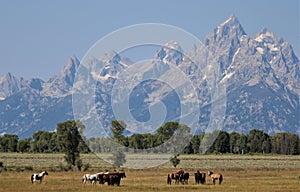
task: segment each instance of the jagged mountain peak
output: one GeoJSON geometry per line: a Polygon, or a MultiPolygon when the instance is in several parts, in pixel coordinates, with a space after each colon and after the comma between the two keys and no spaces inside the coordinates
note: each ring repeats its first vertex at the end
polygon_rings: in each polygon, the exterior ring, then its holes
{"type": "Polygon", "coordinates": [[[103,82],[112,78],[116,78],[123,69],[127,67],[128,63],[127,64],[126,59],[123,59],[116,51],[112,50],[111,50],[102,57],[100,61],[101,62],[105,65],[104,66],[99,73],[101,75],[93,73],[94,77],[97,77],[97,79],[103,81],[103,82]]]}
{"type": "Polygon", "coordinates": [[[238,19],[238,18],[233,15],[230,16],[230,17],[216,28],[215,28],[214,32],[216,36],[221,36],[234,35],[238,37],[243,36],[241,35],[246,35],[246,34],[243,28],[238,19]]]}
{"type": "Polygon", "coordinates": [[[233,14],[232,14],[227,18],[228,19],[224,21],[221,25],[222,26],[226,25],[230,25],[235,24],[240,25],[240,23],[237,17],[233,14]]]}
{"type": "Polygon", "coordinates": [[[254,40],[258,42],[263,42],[267,43],[272,44],[276,43],[276,45],[279,41],[280,40],[280,42],[283,42],[283,39],[282,38],[280,39],[277,38],[275,34],[268,29],[267,28],[263,28],[255,37],[254,40]]]}
{"type": "Polygon", "coordinates": [[[3,100],[9,96],[17,92],[23,87],[25,86],[25,84],[23,78],[19,79],[16,77],[11,73],[7,73],[1,77],[0,78],[0,100],[3,100]]]}
{"type": "Polygon", "coordinates": [[[76,74],[76,72],[80,64],[79,60],[74,56],[71,56],[68,60],[67,64],[64,67],[58,75],[52,78],[46,83],[43,84],[43,87],[42,94],[46,96],[57,97],[62,97],[70,94],[70,90],[72,89],[73,84],[76,74]]]}
{"type": "Polygon", "coordinates": [[[233,15],[230,16],[230,17],[218,26],[211,32],[207,35],[204,41],[204,45],[210,47],[215,44],[219,44],[218,47],[221,51],[222,50],[230,48],[230,49],[235,50],[235,47],[240,43],[240,39],[243,37],[247,36],[247,35],[244,30],[238,19],[233,15]],[[232,42],[228,44],[227,42],[232,42]]]}
{"type": "Polygon", "coordinates": [[[76,66],[75,67],[77,68],[79,66],[80,62],[76,56],[74,55],[73,55],[69,57],[68,60],[68,61],[65,67],[63,68],[68,68],[76,66]]]}
{"type": "Polygon", "coordinates": [[[68,60],[67,64],[66,65],[60,74],[68,84],[72,86],[74,81],[75,76],[78,66],[79,68],[80,62],[75,56],[71,56],[68,60]]]}
{"type": "Polygon", "coordinates": [[[166,43],[165,43],[163,47],[170,49],[172,49],[177,51],[182,52],[182,49],[179,43],[175,41],[170,41],[166,43]]]}
{"type": "MultiPolygon", "coordinates": [[[[211,32],[207,35],[204,41],[204,44],[209,51],[214,55],[218,55],[219,56],[215,57],[216,61],[220,63],[220,71],[222,75],[230,65],[239,50],[241,43],[247,43],[248,36],[246,34],[242,26],[237,18],[233,15],[232,15],[217,27],[211,32]]],[[[201,49],[197,51],[201,53],[201,49]]]]}
{"type": "Polygon", "coordinates": [[[183,61],[183,51],[181,47],[178,42],[174,41],[169,41],[160,48],[157,51],[154,56],[154,60],[159,60],[163,62],[164,63],[172,63],[177,65],[181,62],[183,61]]]}
{"type": "Polygon", "coordinates": [[[23,78],[19,79],[11,73],[9,72],[5,74],[1,77],[0,78],[0,82],[5,81],[9,81],[7,82],[14,81],[20,81],[21,80],[22,82],[23,78]]]}
{"type": "Polygon", "coordinates": [[[0,78],[1,79],[12,79],[14,76],[9,72],[7,73],[0,78]]]}
{"type": "Polygon", "coordinates": [[[120,63],[121,59],[120,55],[115,51],[113,51],[113,50],[105,54],[101,60],[106,64],[116,64],[120,63]]]}

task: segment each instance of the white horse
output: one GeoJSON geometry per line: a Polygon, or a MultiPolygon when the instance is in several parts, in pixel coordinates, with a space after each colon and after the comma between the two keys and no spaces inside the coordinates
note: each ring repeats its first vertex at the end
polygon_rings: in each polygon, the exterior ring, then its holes
{"type": "Polygon", "coordinates": [[[31,178],[31,182],[33,183],[38,180],[39,180],[41,184],[45,175],[48,175],[48,172],[46,171],[42,171],[41,173],[37,174],[32,174],[31,178]]]}
{"type": "Polygon", "coordinates": [[[85,174],[82,179],[82,181],[84,184],[88,182],[91,182],[92,184],[96,184],[96,181],[99,181],[99,176],[104,173],[97,173],[95,174],[85,174]]]}

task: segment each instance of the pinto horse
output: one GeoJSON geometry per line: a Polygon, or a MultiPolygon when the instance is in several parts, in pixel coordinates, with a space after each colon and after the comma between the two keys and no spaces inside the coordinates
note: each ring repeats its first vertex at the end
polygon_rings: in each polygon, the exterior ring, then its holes
{"type": "Polygon", "coordinates": [[[219,180],[219,184],[221,184],[223,180],[223,178],[222,174],[218,173],[213,173],[212,171],[208,171],[208,176],[210,176],[213,182],[213,184],[215,184],[215,180],[219,180]]]}
{"type": "Polygon", "coordinates": [[[181,178],[181,176],[184,172],[183,170],[179,170],[174,173],[169,173],[167,176],[167,184],[170,184],[171,186],[172,180],[175,180],[175,184],[179,183],[179,182],[181,178]]]}
{"type": "Polygon", "coordinates": [[[41,184],[45,175],[48,175],[48,172],[46,171],[42,171],[41,173],[37,174],[32,174],[31,177],[31,182],[34,183],[34,182],[39,180],[39,181],[41,184]]]}
{"type": "Polygon", "coordinates": [[[82,179],[82,181],[84,184],[88,182],[91,182],[92,184],[96,184],[96,181],[99,181],[99,178],[101,174],[104,174],[102,173],[98,173],[96,174],[85,174],[82,179]]]}

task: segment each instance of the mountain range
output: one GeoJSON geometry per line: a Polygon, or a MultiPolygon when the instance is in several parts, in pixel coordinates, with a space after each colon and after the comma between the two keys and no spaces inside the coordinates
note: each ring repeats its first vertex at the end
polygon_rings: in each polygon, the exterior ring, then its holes
{"type": "MultiPolygon", "coordinates": [[[[153,55],[153,61],[149,63],[152,67],[144,76],[160,73],[173,65],[181,69],[192,81],[198,87],[197,94],[200,101],[200,114],[198,132],[204,131],[210,120],[211,109],[210,100],[209,87],[203,74],[199,73],[195,64],[203,54],[203,49],[210,52],[213,59],[217,62],[219,75],[217,81],[226,83],[226,109],[222,130],[245,133],[254,128],[262,130],[270,134],[278,132],[292,132],[300,135],[300,107],[299,103],[300,93],[300,63],[290,44],[267,29],[263,29],[253,38],[249,37],[236,17],[232,15],[224,22],[218,26],[204,38],[203,45],[191,47],[189,54],[189,59],[176,50],[180,50],[180,46],[172,40],[157,50],[153,55]],[[175,50],[168,49],[171,45],[175,50]]],[[[37,78],[26,80],[16,77],[10,73],[0,77],[0,133],[17,134],[20,138],[29,137],[38,130],[54,131],[58,122],[74,119],[72,104],[73,85],[76,78],[76,73],[80,65],[80,61],[75,56],[71,56],[61,72],[46,82],[37,78]]],[[[100,64],[105,66],[103,70],[89,76],[97,81],[95,102],[98,117],[104,127],[109,128],[111,120],[115,119],[111,105],[111,99],[112,86],[117,80],[122,71],[132,65],[131,61],[112,51],[106,57],[93,60],[94,65],[100,64]]],[[[174,91],[170,89],[166,92],[162,92],[163,82],[149,80],[134,88],[130,96],[129,107],[133,116],[140,121],[146,122],[150,119],[149,104],[154,94],[160,95],[160,100],[166,107],[166,121],[179,119],[180,100],[174,91]]]]}

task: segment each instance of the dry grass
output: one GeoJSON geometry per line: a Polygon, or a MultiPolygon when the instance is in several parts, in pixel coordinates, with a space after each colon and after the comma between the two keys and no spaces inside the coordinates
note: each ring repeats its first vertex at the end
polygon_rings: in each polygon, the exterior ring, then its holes
{"type": "MultiPolygon", "coordinates": [[[[181,162],[179,166],[193,174],[196,168],[200,168],[204,170],[212,169],[216,171],[220,171],[224,177],[224,182],[220,185],[212,185],[212,182],[207,177],[207,183],[203,185],[196,185],[192,175],[188,185],[167,185],[166,180],[167,173],[175,169],[167,163],[159,167],[142,170],[126,170],[127,178],[123,179],[120,187],[114,186],[100,185],[92,186],[90,183],[85,185],[81,183],[81,178],[85,172],[74,171],[66,172],[60,172],[48,171],[49,173],[42,184],[31,184],[30,179],[31,171],[18,172],[12,171],[0,173],[0,192],[15,191],[78,191],[111,191],[134,192],[141,191],[145,192],[160,191],[238,191],[295,191],[300,192],[300,156],[236,156],[232,155],[218,156],[213,155],[203,156],[192,155],[190,156],[181,156],[181,162]]],[[[13,168],[13,166],[32,166],[37,171],[49,167],[56,167],[59,163],[63,162],[63,155],[59,154],[9,154],[1,153],[0,159],[4,164],[13,168]],[[36,163],[31,163],[33,159],[36,163]]],[[[89,163],[94,165],[89,172],[93,173],[103,169],[112,167],[91,154],[82,155],[83,163],[89,163]]]]}
{"type": "Polygon", "coordinates": [[[143,171],[139,170],[129,170],[127,173],[127,177],[121,181],[121,187],[96,184],[94,187],[92,184],[82,184],[81,180],[83,173],[79,172],[50,172],[42,184],[31,184],[30,179],[30,172],[12,173],[14,172],[2,173],[0,176],[0,191],[33,191],[84,191],[111,191],[136,192],[141,191],[145,192],[160,191],[199,191],[203,190],[208,191],[262,191],[266,192],[270,191],[299,191],[300,184],[297,175],[299,175],[299,170],[265,171],[261,170],[239,171],[225,171],[221,173],[224,175],[224,183],[221,185],[212,185],[212,182],[207,177],[207,183],[202,185],[200,184],[195,185],[193,178],[191,178],[189,184],[185,185],[177,184],[178,185],[173,184],[170,186],[166,184],[166,171],[150,170],[143,171]]]}

